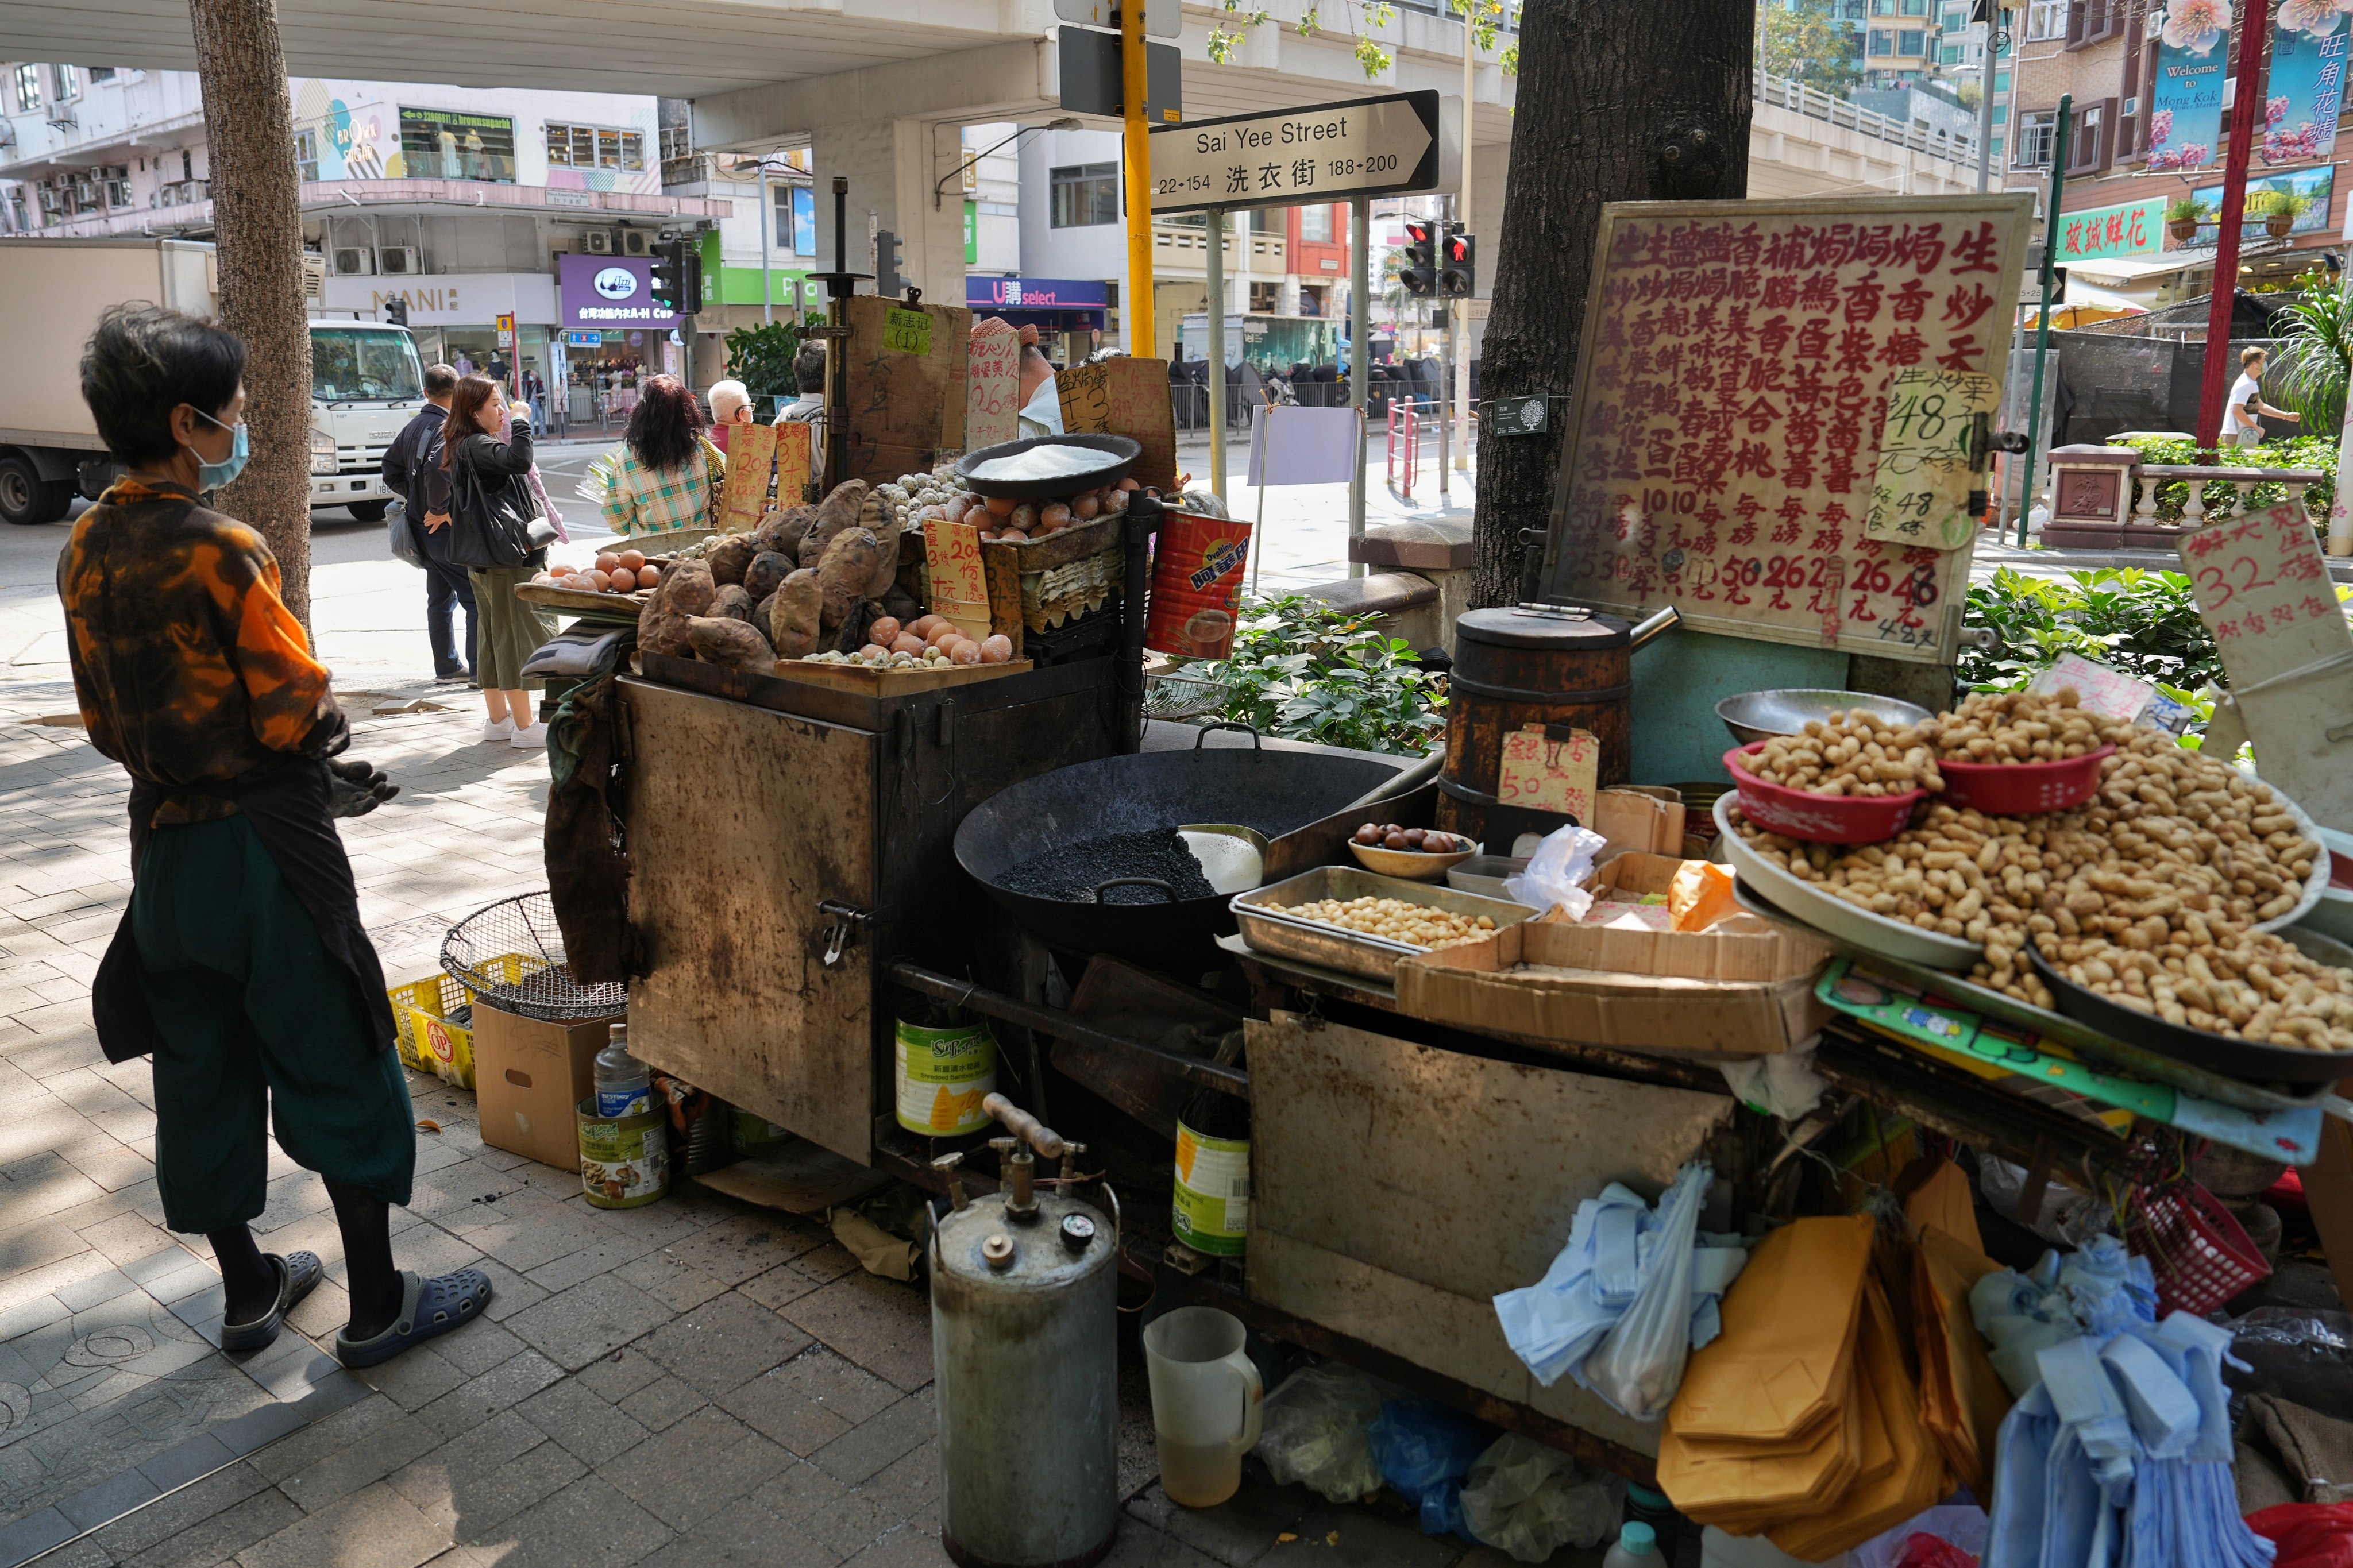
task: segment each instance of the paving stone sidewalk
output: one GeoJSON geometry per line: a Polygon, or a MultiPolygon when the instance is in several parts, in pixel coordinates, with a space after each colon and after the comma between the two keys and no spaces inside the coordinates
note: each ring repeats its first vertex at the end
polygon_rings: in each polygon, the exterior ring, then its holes
{"type": "MultiPolygon", "coordinates": [[[[345,1373],[324,1353],[347,1310],[338,1235],[322,1183],[272,1148],[269,1208],[256,1226],[268,1251],[310,1248],[326,1259],[327,1278],[269,1352],[233,1358],[216,1350],[221,1291],[206,1247],[161,1227],[148,1064],[107,1064],[89,1024],[88,985],[129,894],[121,774],[69,723],[70,688],[51,683],[0,687],[0,1568],[36,1557],[53,1568],[466,1564],[940,1564],[930,1333],[921,1291],[866,1275],[822,1226],[683,1185],[664,1202],[628,1212],[589,1209],[573,1176],[481,1144],[471,1096],[411,1074],[420,1160],[414,1204],[394,1216],[399,1262],[427,1272],[476,1266],[496,1282],[487,1319],[364,1373],[345,1373]]],[[[539,888],[544,759],[479,741],[478,700],[461,689],[346,693],[360,754],[402,784],[396,801],[342,827],[388,978],[430,974],[446,927],[494,900],[539,888]]],[[[1131,1347],[1124,1357],[1122,1468],[1127,1511],[1113,1564],[1189,1568],[1283,1561],[1314,1551],[1322,1562],[1432,1568],[1504,1558],[1257,1479],[1223,1510],[1171,1509],[1154,1484],[1147,1394],[1131,1347]]]]}

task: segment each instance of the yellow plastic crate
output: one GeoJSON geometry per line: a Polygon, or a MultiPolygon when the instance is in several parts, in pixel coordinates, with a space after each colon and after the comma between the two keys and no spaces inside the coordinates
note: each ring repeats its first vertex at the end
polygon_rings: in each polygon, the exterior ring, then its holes
{"type": "MultiPolygon", "coordinates": [[[[387,989],[396,1021],[397,1051],[404,1065],[470,1091],[476,1088],[471,1028],[466,1024],[452,1022],[452,1016],[475,1005],[475,994],[446,973],[438,973],[387,989]]],[[[492,960],[501,978],[512,984],[545,964],[538,957],[509,952],[492,960]]]]}

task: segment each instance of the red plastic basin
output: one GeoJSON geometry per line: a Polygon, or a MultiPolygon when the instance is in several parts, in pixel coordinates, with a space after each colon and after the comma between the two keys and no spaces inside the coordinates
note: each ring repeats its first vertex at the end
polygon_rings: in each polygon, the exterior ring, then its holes
{"type": "Polygon", "coordinates": [[[1945,783],[1945,801],[1957,807],[1972,807],[1989,816],[2017,816],[2061,811],[2084,804],[2097,793],[2104,760],[2116,752],[2116,746],[2109,744],[2075,757],[2046,762],[2017,763],[1977,763],[1940,760],[1937,765],[1945,783]]]}
{"type": "Polygon", "coordinates": [[[1757,742],[1725,752],[1722,763],[1736,784],[1744,816],[1759,826],[1788,837],[1828,844],[1856,845],[1881,842],[1896,837],[1909,826],[1913,806],[1928,796],[1926,789],[1877,797],[1820,795],[1778,784],[1750,773],[1736,762],[1744,753],[1760,751],[1767,742],[1757,742]]]}

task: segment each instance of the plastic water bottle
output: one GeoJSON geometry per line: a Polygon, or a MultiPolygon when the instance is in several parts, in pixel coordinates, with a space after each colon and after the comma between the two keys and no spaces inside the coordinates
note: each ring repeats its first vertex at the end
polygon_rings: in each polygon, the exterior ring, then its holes
{"type": "Polygon", "coordinates": [[[1611,1546],[1604,1556],[1602,1568],[1664,1568],[1663,1562],[1657,1551],[1654,1532],[1650,1525],[1639,1521],[1623,1524],[1618,1542],[1611,1546]]]}
{"type": "Polygon", "coordinates": [[[628,1053],[626,1024],[611,1025],[608,1046],[595,1058],[594,1084],[597,1114],[604,1117],[617,1117],[643,1113],[651,1110],[650,1073],[645,1065],[628,1053]]]}

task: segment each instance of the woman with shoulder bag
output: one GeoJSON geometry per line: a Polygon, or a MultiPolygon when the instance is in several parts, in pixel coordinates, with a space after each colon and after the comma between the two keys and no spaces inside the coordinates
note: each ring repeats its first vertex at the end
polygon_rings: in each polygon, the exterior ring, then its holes
{"type": "Polygon", "coordinates": [[[487,708],[484,742],[506,741],[517,749],[544,749],[547,731],[533,716],[523,663],[554,631],[542,612],[519,599],[514,591],[543,564],[554,529],[543,514],[526,479],[534,463],[528,418],[503,406],[496,383],[471,374],[460,380],[435,449],[426,465],[428,529],[453,528],[452,560],[468,569],[479,615],[478,672],[487,708]]]}

